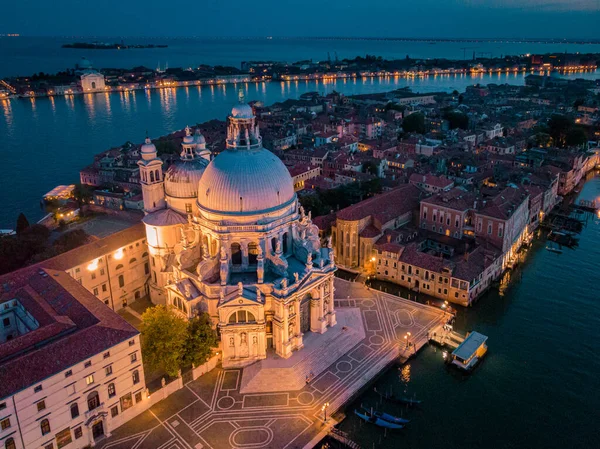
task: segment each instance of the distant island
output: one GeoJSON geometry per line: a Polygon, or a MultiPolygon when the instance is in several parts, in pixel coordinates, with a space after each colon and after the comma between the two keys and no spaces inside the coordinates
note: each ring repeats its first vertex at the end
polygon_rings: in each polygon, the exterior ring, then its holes
{"type": "Polygon", "coordinates": [[[156,48],[167,48],[168,46],[163,44],[159,45],[150,44],[146,45],[139,44],[135,45],[127,45],[123,43],[107,43],[95,42],[89,43],[77,42],[75,43],[63,44],[62,48],[89,49],[107,49],[112,50],[133,49],[156,48]]]}

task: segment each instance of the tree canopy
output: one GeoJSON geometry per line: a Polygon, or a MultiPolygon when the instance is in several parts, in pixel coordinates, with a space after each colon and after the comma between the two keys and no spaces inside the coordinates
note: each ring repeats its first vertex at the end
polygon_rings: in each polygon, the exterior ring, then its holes
{"type": "Polygon", "coordinates": [[[17,220],[16,227],[16,231],[17,235],[21,235],[23,231],[25,231],[30,226],[28,221],[26,217],[23,213],[20,213],[17,220]]]}
{"type": "Polygon", "coordinates": [[[177,376],[179,369],[181,368],[187,336],[187,320],[162,304],[148,309],[143,313],[142,318],[141,330],[142,338],[142,349],[144,361],[150,370],[161,370],[173,377],[177,376]]]}
{"type": "Polygon", "coordinates": [[[449,111],[444,114],[444,118],[449,122],[450,129],[454,129],[459,128],[464,130],[468,130],[469,120],[467,115],[461,112],[457,111],[449,111]]]}
{"type": "Polygon", "coordinates": [[[187,331],[187,337],[185,343],[183,361],[184,365],[190,365],[199,366],[207,361],[211,354],[212,348],[218,346],[218,339],[216,333],[213,329],[210,317],[207,313],[203,313],[193,318],[188,322],[187,331]]]}
{"type": "Polygon", "coordinates": [[[403,119],[402,124],[403,131],[408,133],[413,132],[423,134],[426,132],[425,123],[425,118],[423,114],[419,113],[412,113],[403,119]]]}
{"type": "Polygon", "coordinates": [[[193,365],[197,366],[205,362],[209,357],[213,348],[219,344],[216,333],[212,327],[210,316],[206,312],[188,320],[176,312],[175,308],[159,305],[146,310],[142,316],[141,332],[142,336],[142,349],[144,361],[150,370],[160,370],[173,377],[177,375],[179,370],[185,366],[193,365]]]}

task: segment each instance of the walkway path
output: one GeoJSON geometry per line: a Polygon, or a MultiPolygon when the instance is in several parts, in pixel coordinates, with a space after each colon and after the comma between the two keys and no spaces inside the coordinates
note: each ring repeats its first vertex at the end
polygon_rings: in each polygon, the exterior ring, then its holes
{"type": "Polygon", "coordinates": [[[342,313],[346,309],[359,311],[364,325],[364,338],[340,356],[328,361],[328,366],[307,385],[286,391],[261,391],[255,386],[252,393],[241,393],[242,369],[225,370],[218,368],[197,379],[141,415],[114,431],[111,437],[97,445],[103,449],[182,449],[219,448],[311,448],[323,436],[334,422],[323,423],[322,405],[329,402],[328,416],[332,415],[383,369],[404,353],[404,335],[411,331],[413,342],[420,344],[426,341],[427,331],[443,322],[443,311],[366,288],[361,284],[336,279],[336,305],[342,313]]]}

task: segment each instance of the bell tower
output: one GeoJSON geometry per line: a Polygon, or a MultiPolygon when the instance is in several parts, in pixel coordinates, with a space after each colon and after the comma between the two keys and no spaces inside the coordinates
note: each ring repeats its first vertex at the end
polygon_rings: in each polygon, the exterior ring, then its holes
{"type": "Polygon", "coordinates": [[[146,214],[165,208],[166,204],[165,199],[163,170],[162,169],[162,161],[157,155],[157,150],[155,146],[147,136],[145,142],[141,147],[141,159],[137,162],[140,170],[140,179],[142,190],[144,205],[144,210],[146,214]]]}

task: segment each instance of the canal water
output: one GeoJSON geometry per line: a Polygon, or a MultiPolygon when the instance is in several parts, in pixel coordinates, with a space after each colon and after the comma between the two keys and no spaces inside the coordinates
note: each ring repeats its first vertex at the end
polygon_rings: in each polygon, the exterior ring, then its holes
{"type": "MultiPolygon", "coordinates": [[[[346,409],[347,418],[339,426],[364,448],[526,448],[533,449],[600,448],[600,433],[598,426],[600,403],[600,364],[598,334],[600,327],[600,296],[598,289],[600,258],[600,219],[589,213],[578,248],[558,254],[547,251],[543,240],[536,241],[503,293],[491,290],[470,309],[459,308],[455,329],[462,333],[473,329],[488,336],[489,351],[481,365],[469,376],[444,367],[441,348],[426,346],[416,357],[401,367],[393,367],[376,382],[377,389],[413,395],[424,401],[420,408],[413,409],[378,401],[379,397],[369,390],[346,409]],[[385,433],[382,429],[361,422],[352,412],[361,404],[398,415],[402,414],[413,420],[404,430],[385,433]]],[[[600,176],[587,181],[579,198],[600,200],[600,176]]]]}
{"type": "MultiPolygon", "coordinates": [[[[248,100],[259,100],[268,105],[289,98],[297,98],[305,92],[314,91],[329,93],[335,90],[347,94],[382,92],[408,86],[417,92],[462,91],[469,85],[495,83],[524,84],[523,74],[494,74],[477,76],[457,75],[410,79],[391,77],[327,81],[309,81],[235,84],[146,91],[119,92],[48,98],[18,98],[0,101],[0,157],[5,175],[0,178],[0,199],[3,206],[0,212],[0,228],[14,228],[17,215],[23,211],[31,221],[41,218],[42,212],[39,206],[40,197],[57,185],[79,182],[78,171],[92,162],[94,155],[110,148],[121,145],[127,141],[141,143],[147,132],[152,139],[182,128],[216,118],[225,119],[238,97],[238,90],[242,87],[248,100]]],[[[566,75],[571,78],[581,77],[596,78],[600,76],[597,71],[566,75]]]]}

